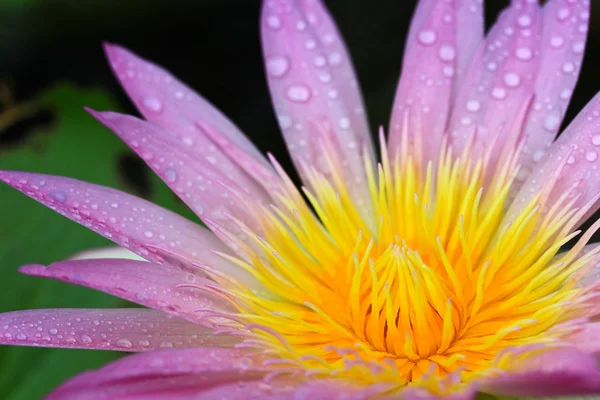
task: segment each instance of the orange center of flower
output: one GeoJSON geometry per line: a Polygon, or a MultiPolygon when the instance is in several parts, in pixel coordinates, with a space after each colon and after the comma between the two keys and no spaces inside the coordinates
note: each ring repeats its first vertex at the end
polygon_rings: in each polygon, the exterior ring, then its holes
{"type": "Polygon", "coordinates": [[[499,355],[504,348],[532,344],[550,345],[571,331],[570,321],[581,315],[586,300],[582,290],[575,286],[576,277],[594,254],[578,256],[589,235],[585,235],[571,251],[557,256],[558,250],[575,236],[573,230],[583,211],[573,208],[570,193],[548,205],[543,192],[509,221],[505,208],[517,167],[514,153],[502,160],[492,175],[486,175],[489,159],[483,156],[474,162],[469,149],[458,158],[444,145],[435,171],[431,164],[421,172],[420,163],[401,151],[392,162],[384,150],[377,174],[367,158],[366,169],[375,218],[369,219],[353,202],[334,157],[329,158],[330,175],[326,177],[313,170],[308,171],[311,189],[305,191],[313,211],[285,176],[277,207],[262,210],[264,233],[256,239],[255,248],[247,250],[248,260],[230,259],[252,274],[265,288],[264,292],[254,293],[240,285],[230,291],[253,337],[247,341],[279,360],[281,371],[300,369],[310,374],[340,376],[367,383],[387,382],[398,387],[411,383],[439,388],[443,378],[453,374],[463,383],[503,368],[499,355]]]}

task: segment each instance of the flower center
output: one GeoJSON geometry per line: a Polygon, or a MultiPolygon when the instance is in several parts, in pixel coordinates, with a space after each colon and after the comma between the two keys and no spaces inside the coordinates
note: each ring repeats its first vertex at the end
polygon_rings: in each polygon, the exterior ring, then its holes
{"type": "Polygon", "coordinates": [[[585,304],[585,293],[575,286],[574,279],[594,254],[577,255],[590,236],[586,234],[571,251],[557,257],[558,250],[575,236],[572,232],[581,215],[569,205],[570,192],[551,205],[541,194],[508,221],[505,207],[516,170],[516,154],[504,160],[503,167],[486,176],[488,161],[484,156],[474,161],[469,151],[454,159],[449,148],[443,147],[437,169],[420,170],[420,161],[401,153],[391,161],[384,150],[377,174],[367,158],[366,167],[373,209],[366,212],[351,201],[350,189],[341,180],[342,169],[331,156],[328,176],[309,170],[311,189],[305,191],[312,210],[285,176],[276,207],[262,210],[264,232],[245,260],[231,259],[250,273],[265,287],[264,293],[253,293],[241,285],[229,291],[240,311],[240,318],[253,333],[247,343],[274,356],[273,363],[282,363],[280,371],[302,370],[310,374],[346,376],[365,383],[388,382],[399,387],[408,383],[426,384],[454,374],[464,383],[478,376],[494,373],[499,353],[509,347],[536,344],[549,345],[571,331],[585,304]]]}

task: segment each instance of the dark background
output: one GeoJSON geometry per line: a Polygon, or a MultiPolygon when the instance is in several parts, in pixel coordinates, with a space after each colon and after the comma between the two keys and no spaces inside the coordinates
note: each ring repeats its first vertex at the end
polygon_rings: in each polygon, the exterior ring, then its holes
{"type": "MultiPolygon", "coordinates": [[[[102,52],[101,41],[106,40],[124,45],[144,57],[163,65],[222,110],[264,151],[272,151],[289,172],[291,166],[271,108],[264,75],[259,37],[260,0],[0,0],[0,169],[21,169],[69,176],[115,187],[147,197],[163,205],[183,212],[163,186],[158,189],[148,169],[107,130],[96,123],[83,111],[82,106],[115,108],[137,114],[113,77],[102,52]],[[6,118],[13,106],[30,102],[64,81],[71,83],[50,97],[53,107],[37,107],[6,124],[6,118]]],[[[87,247],[106,245],[105,241],[2,185],[0,191],[0,312],[29,308],[56,307],[123,307],[124,303],[85,289],[20,275],[15,270],[20,265],[33,262],[49,263],[87,247]]],[[[401,63],[404,41],[416,0],[325,0],[345,37],[359,76],[373,132],[378,124],[387,124],[401,63]]],[[[0,347],[0,400],[25,400],[38,398],[67,377],[83,370],[100,366],[117,356],[106,352],[47,349],[0,347]]],[[[566,117],[567,123],[600,88],[600,4],[593,0],[589,38],[580,80],[566,117]]],[[[486,14],[488,26],[509,0],[488,0],[486,14]]]]}

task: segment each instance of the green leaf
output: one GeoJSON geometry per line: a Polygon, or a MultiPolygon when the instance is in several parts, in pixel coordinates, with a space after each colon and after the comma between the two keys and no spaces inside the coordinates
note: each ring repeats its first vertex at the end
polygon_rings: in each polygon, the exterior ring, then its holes
{"type": "MultiPolygon", "coordinates": [[[[0,294],[0,312],[20,309],[66,307],[106,308],[127,306],[124,301],[95,291],[54,281],[20,275],[17,271],[18,266],[29,263],[48,263],[65,258],[82,249],[110,245],[107,240],[59,215],[3,184],[0,187],[0,203],[3,211],[0,215],[0,258],[3,267],[0,294]]],[[[98,109],[117,109],[115,102],[101,90],[82,90],[68,84],[60,84],[35,99],[39,107],[50,109],[54,118],[52,126],[36,129],[27,136],[25,142],[0,148],[0,169],[11,169],[67,176],[132,192],[134,188],[128,187],[119,173],[119,158],[132,153],[117,137],[97,122],[81,108],[85,105],[98,109]]],[[[99,351],[69,350],[16,347],[1,347],[0,352],[0,398],[7,400],[26,400],[40,398],[70,376],[87,369],[96,368],[118,357],[118,353],[99,351]]],[[[150,197],[158,199],[161,205],[181,210],[181,206],[169,192],[165,185],[152,177],[149,190],[150,197]]]]}

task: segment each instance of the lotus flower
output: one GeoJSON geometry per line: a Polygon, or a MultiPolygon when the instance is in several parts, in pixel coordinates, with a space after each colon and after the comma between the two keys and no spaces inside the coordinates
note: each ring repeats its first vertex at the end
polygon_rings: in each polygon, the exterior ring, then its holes
{"type": "Polygon", "coordinates": [[[121,47],[107,43],[105,50],[114,72],[145,119],[109,112],[88,111],[135,150],[204,222],[207,229],[141,199],[112,189],[61,177],[5,171],[0,179],[31,197],[138,254],[145,260],[103,259],[61,261],[49,266],[27,265],[19,270],[25,274],[62,280],[100,290],[140,304],[148,309],[68,309],[16,311],[0,315],[0,340],[3,344],[116,350],[142,352],[71,379],[50,395],[51,399],[273,399],[471,398],[477,392],[519,396],[581,395],[600,392],[600,374],[594,354],[600,350],[600,326],[596,264],[600,247],[587,245],[599,222],[581,234],[575,229],[600,206],[600,97],[596,96],[554,143],[581,66],[589,16],[589,0],[551,0],[541,7],[536,0],[514,0],[484,38],[482,0],[421,0],[412,22],[387,138],[380,132],[380,155],[376,158],[352,64],[334,22],[319,0],[267,0],[263,6],[261,26],[268,81],[277,118],[304,185],[299,191],[272,156],[267,161],[232,122],[168,72],[121,47]]]}

